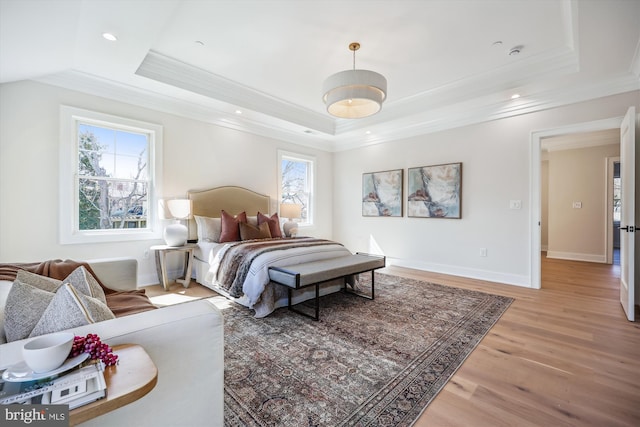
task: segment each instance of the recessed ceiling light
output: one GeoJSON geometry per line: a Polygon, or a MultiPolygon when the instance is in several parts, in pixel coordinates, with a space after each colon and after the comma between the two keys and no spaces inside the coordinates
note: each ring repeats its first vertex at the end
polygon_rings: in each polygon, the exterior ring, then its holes
{"type": "Polygon", "coordinates": [[[116,41],[118,40],[116,36],[114,34],[107,32],[106,32],[102,34],[103,38],[110,41],[116,41]]]}
{"type": "Polygon", "coordinates": [[[368,130],[364,133],[367,135],[371,134],[371,132],[372,131],[368,130]]]}
{"type": "Polygon", "coordinates": [[[196,39],[195,44],[196,44],[200,46],[204,46],[206,44],[203,41],[197,40],[196,39]]]}
{"type": "Polygon", "coordinates": [[[516,93],[512,95],[511,98],[512,99],[516,99],[520,97],[520,94],[516,93]]]}
{"type": "Polygon", "coordinates": [[[493,41],[492,46],[497,47],[501,46],[502,45],[502,41],[499,40],[494,42],[493,41]]]}
{"type": "Polygon", "coordinates": [[[514,56],[519,54],[523,48],[523,46],[514,46],[509,52],[509,56],[514,56]]]}
{"type": "Polygon", "coordinates": [[[308,134],[312,134],[314,132],[308,129],[307,129],[303,131],[305,132],[304,133],[308,134]]]}
{"type": "Polygon", "coordinates": [[[241,110],[235,110],[235,113],[239,115],[243,113],[242,112],[241,110]]]}

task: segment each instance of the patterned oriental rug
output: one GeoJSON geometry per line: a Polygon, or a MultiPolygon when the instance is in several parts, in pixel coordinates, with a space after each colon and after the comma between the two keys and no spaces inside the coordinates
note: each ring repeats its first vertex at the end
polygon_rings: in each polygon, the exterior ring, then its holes
{"type": "MultiPolygon", "coordinates": [[[[376,300],[370,300],[339,292],[321,298],[320,321],[316,322],[283,308],[262,319],[255,319],[247,309],[233,304],[225,311],[225,426],[411,426],[512,302],[510,298],[376,273],[376,300]]],[[[368,289],[370,274],[363,274],[360,279],[364,290],[368,289]]]]}

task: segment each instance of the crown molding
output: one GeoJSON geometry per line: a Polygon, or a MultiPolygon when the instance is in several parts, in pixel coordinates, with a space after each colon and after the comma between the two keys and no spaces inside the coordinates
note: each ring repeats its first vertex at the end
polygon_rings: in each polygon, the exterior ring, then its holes
{"type": "Polygon", "coordinates": [[[281,141],[330,152],[339,152],[366,146],[394,141],[488,121],[530,113],[611,95],[640,90],[640,82],[633,73],[593,83],[568,85],[552,88],[515,100],[506,100],[490,92],[478,97],[469,97],[454,103],[445,103],[427,108],[410,111],[402,116],[396,114],[379,117],[382,113],[371,118],[355,120],[357,126],[333,135],[317,131],[263,113],[249,112],[240,116],[234,114],[235,107],[221,101],[204,96],[192,95],[189,99],[160,93],[164,88],[161,82],[156,90],[145,89],[77,71],[68,71],[40,78],[36,81],[105,98],[208,123],[281,141]]]}
{"type": "Polygon", "coordinates": [[[365,136],[362,129],[343,135],[336,136],[334,140],[333,151],[345,151],[365,146],[394,141],[456,128],[535,112],[599,98],[633,91],[640,90],[640,82],[633,75],[617,76],[607,81],[554,88],[515,100],[496,101],[495,97],[490,95],[438,108],[427,109],[421,113],[385,122],[381,125],[371,126],[371,135],[365,136]]]}

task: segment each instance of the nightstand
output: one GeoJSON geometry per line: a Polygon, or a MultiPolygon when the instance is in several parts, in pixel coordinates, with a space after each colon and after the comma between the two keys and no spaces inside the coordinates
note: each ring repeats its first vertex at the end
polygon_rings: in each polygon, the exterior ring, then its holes
{"type": "Polygon", "coordinates": [[[193,251],[196,247],[196,245],[188,242],[187,244],[180,246],[154,245],[150,249],[156,252],[155,253],[156,267],[159,281],[167,291],[171,288],[167,277],[166,264],[166,257],[167,253],[176,252],[184,252],[184,279],[176,279],[176,283],[181,283],[186,288],[189,286],[191,279],[192,261],[193,257],[193,251]]]}

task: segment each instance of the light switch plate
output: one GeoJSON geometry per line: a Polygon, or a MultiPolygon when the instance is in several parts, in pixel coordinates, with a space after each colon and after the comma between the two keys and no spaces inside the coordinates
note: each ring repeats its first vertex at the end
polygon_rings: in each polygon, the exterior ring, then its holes
{"type": "Polygon", "coordinates": [[[510,204],[509,205],[510,209],[520,209],[522,208],[522,204],[521,200],[510,200],[510,204]]]}

